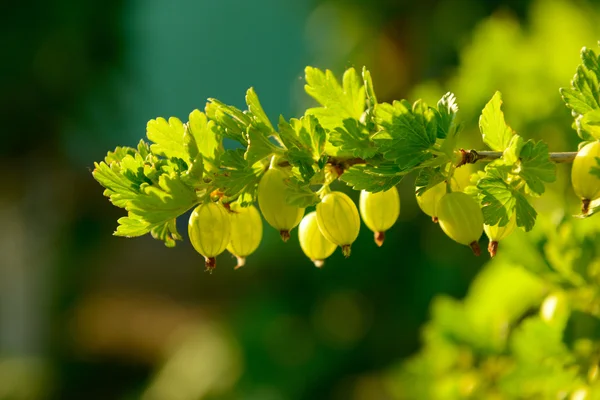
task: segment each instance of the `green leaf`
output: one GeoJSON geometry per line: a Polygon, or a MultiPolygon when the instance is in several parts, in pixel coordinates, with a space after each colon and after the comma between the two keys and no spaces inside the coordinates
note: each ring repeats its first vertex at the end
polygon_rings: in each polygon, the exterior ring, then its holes
{"type": "Polygon", "coordinates": [[[427,167],[429,168],[422,168],[419,173],[415,181],[416,193],[419,197],[420,196],[432,187],[437,185],[445,180],[445,177],[438,166],[438,168],[427,167]]]}
{"type": "Polygon", "coordinates": [[[186,161],[190,160],[184,144],[184,128],[182,123],[178,118],[172,117],[167,121],[163,118],[159,118],[151,120],[147,123],[147,138],[154,143],[150,148],[154,154],[168,158],[180,158],[186,161]]]}
{"type": "Polygon", "coordinates": [[[205,114],[198,110],[193,110],[189,116],[189,121],[185,128],[184,140],[186,148],[191,160],[195,159],[197,154],[201,154],[207,165],[207,170],[213,170],[218,167],[218,160],[220,155],[223,151],[222,140],[218,130],[214,121],[209,120],[205,114]]]}
{"type": "Polygon", "coordinates": [[[334,130],[330,132],[330,142],[334,145],[338,147],[343,151],[347,152],[355,157],[366,159],[373,157],[378,153],[378,149],[375,147],[375,143],[370,139],[370,135],[366,126],[353,119],[345,119],[343,122],[343,127],[338,127],[334,130]]]}
{"type": "Polygon", "coordinates": [[[454,94],[450,92],[448,92],[440,99],[437,105],[437,110],[435,110],[437,121],[437,138],[443,139],[452,134],[456,129],[455,121],[458,110],[458,106],[456,102],[456,98],[454,94]]]}
{"type": "Polygon", "coordinates": [[[493,167],[486,169],[487,175],[477,183],[477,188],[481,191],[480,196],[485,223],[489,225],[496,225],[505,226],[515,211],[516,213],[517,226],[524,228],[526,232],[533,228],[537,214],[535,210],[529,203],[523,194],[510,185],[505,182],[507,176],[502,171],[493,167]]]}
{"type": "Polygon", "coordinates": [[[520,154],[520,161],[519,176],[525,180],[529,191],[538,195],[544,194],[545,189],[544,184],[556,181],[556,166],[549,158],[548,145],[542,141],[535,142],[529,139],[522,147],[520,154]]]}
{"type": "Polygon", "coordinates": [[[580,117],[576,120],[578,131],[582,131],[586,132],[580,137],[586,137],[591,138],[600,139],[600,109],[596,109],[588,112],[580,117]]]}
{"type": "Polygon", "coordinates": [[[263,109],[260,103],[257,95],[253,88],[249,88],[246,94],[246,103],[248,107],[249,113],[253,120],[253,125],[266,135],[269,136],[275,132],[275,131],[271,123],[263,109]]]}
{"type": "Polygon", "coordinates": [[[394,101],[393,104],[385,103],[378,104],[375,110],[375,117],[377,122],[384,130],[376,134],[373,139],[381,148],[386,159],[394,161],[402,170],[408,170],[418,165],[432,156],[428,151],[436,143],[437,131],[435,112],[419,100],[412,106],[404,99],[403,101],[394,101]]]}
{"type": "Polygon", "coordinates": [[[169,246],[178,236],[177,230],[172,230],[175,226],[159,228],[163,225],[169,223],[174,224],[170,222],[194,206],[198,201],[195,191],[183,182],[178,175],[160,175],[157,184],[141,184],[139,193],[127,203],[125,207],[128,212],[128,216],[119,219],[119,225],[115,233],[116,236],[134,237],[143,235],[156,228],[155,237],[165,237],[169,246]],[[168,228],[168,232],[163,231],[168,228]]]}
{"type": "Polygon", "coordinates": [[[287,186],[286,193],[286,200],[290,205],[294,205],[301,208],[304,208],[318,204],[320,200],[319,196],[312,190],[311,190],[309,185],[303,183],[297,179],[291,178],[286,181],[287,186]]]}
{"type": "Polygon", "coordinates": [[[501,93],[497,91],[492,98],[486,105],[483,110],[479,121],[479,125],[483,140],[491,149],[498,151],[504,151],[508,146],[511,139],[514,134],[513,130],[506,124],[503,113],[501,109],[502,102],[501,93]]]}
{"type": "Polygon", "coordinates": [[[205,108],[206,115],[220,126],[222,134],[226,137],[241,143],[243,146],[247,146],[247,140],[245,136],[248,127],[252,122],[251,117],[235,107],[227,105],[213,98],[209,98],[205,108]]]}
{"type": "Polygon", "coordinates": [[[235,201],[239,196],[243,196],[243,206],[254,201],[257,185],[265,169],[262,163],[258,163],[250,165],[244,158],[244,149],[226,150],[221,157],[221,171],[215,175],[213,185],[224,193],[228,200],[235,201]]]}
{"type": "Polygon", "coordinates": [[[160,240],[164,242],[167,247],[175,247],[176,243],[175,240],[182,240],[181,236],[178,232],[176,226],[176,220],[175,218],[167,222],[152,229],[150,233],[154,239],[160,240]]]}
{"type": "Polygon", "coordinates": [[[595,109],[600,109],[600,62],[594,51],[584,47],[581,52],[581,56],[582,64],[577,67],[576,73],[571,83],[571,89],[563,88],[560,90],[564,103],[576,114],[583,115],[595,109]]]}
{"type": "Polygon", "coordinates": [[[359,120],[365,109],[366,104],[365,93],[365,88],[355,69],[351,68],[345,71],[341,86],[330,70],[322,71],[316,68],[310,67],[306,67],[305,72],[306,82],[305,91],[316,100],[322,107],[308,109],[306,113],[316,116],[322,126],[327,130],[333,130],[337,127],[342,126],[342,121],[349,118],[359,120]]]}
{"type": "Polygon", "coordinates": [[[244,156],[249,164],[253,164],[273,155],[275,153],[279,153],[281,149],[276,146],[272,143],[264,132],[253,126],[249,126],[247,135],[248,142],[248,146],[244,156]]]}
{"type": "Polygon", "coordinates": [[[106,159],[109,163],[105,162],[95,163],[95,168],[92,173],[93,177],[105,188],[104,194],[115,206],[123,208],[133,199],[141,193],[141,186],[152,182],[146,175],[144,169],[144,161],[139,154],[127,154],[123,156],[124,150],[117,148],[116,152],[108,153],[106,159]],[[121,162],[115,160],[122,156],[121,162]]]}
{"type": "Polygon", "coordinates": [[[351,167],[342,174],[340,179],[356,190],[366,190],[373,193],[388,190],[399,183],[406,173],[400,170],[397,166],[391,164],[385,165],[378,166],[364,165],[355,165],[351,167]]]}
{"type": "Polygon", "coordinates": [[[279,134],[281,140],[288,150],[286,154],[287,159],[291,165],[298,168],[303,178],[306,182],[311,179],[315,172],[314,167],[316,162],[320,160],[325,151],[326,139],[326,134],[316,118],[310,114],[299,119],[290,119],[289,123],[282,117],[280,117],[279,126],[279,134]]]}
{"type": "Polygon", "coordinates": [[[366,99],[366,103],[367,109],[373,109],[377,103],[377,99],[375,93],[370,71],[367,70],[366,67],[363,67],[362,72],[363,82],[365,90],[366,99]]]}

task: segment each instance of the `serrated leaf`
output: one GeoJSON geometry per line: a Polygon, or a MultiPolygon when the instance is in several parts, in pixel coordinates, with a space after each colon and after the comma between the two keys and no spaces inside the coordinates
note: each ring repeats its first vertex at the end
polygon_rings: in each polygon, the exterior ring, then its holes
{"type": "Polygon", "coordinates": [[[355,157],[366,159],[373,157],[379,152],[374,142],[370,139],[370,135],[366,126],[353,119],[345,119],[343,122],[343,127],[338,127],[330,133],[329,139],[332,144],[349,153],[355,157]]]}
{"type": "Polygon", "coordinates": [[[95,168],[92,173],[93,177],[105,188],[104,194],[115,206],[124,208],[130,200],[139,195],[141,185],[151,183],[151,180],[147,178],[144,169],[144,162],[139,156],[125,155],[120,162],[114,161],[117,153],[109,153],[106,159],[110,161],[110,165],[104,162],[95,163],[95,168]]]}
{"type": "Polygon", "coordinates": [[[249,164],[254,164],[274,154],[280,152],[280,148],[271,143],[264,132],[253,126],[249,126],[248,131],[246,136],[248,140],[248,146],[244,156],[249,164]]]}
{"type": "Polygon", "coordinates": [[[150,120],[147,124],[147,138],[155,144],[150,145],[151,150],[154,154],[168,158],[180,158],[186,161],[190,160],[184,144],[184,129],[183,124],[178,118],[172,117],[167,120],[160,118],[150,120]]]}
{"type": "Polygon", "coordinates": [[[296,207],[304,208],[318,204],[320,201],[319,196],[307,185],[296,179],[292,178],[287,180],[286,181],[287,188],[286,191],[286,200],[288,204],[298,206],[296,207]]]}
{"type": "Polygon", "coordinates": [[[128,216],[119,219],[119,225],[114,235],[129,237],[141,236],[158,227],[154,234],[158,235],[162,229],[165,234],[164,229],[169,229],[169,235],[165,236],[169,246],[176,237],[177,232],[167,228],[158,228],[163,225],[168,223],[194,206],[198,201],[194,190],[183,182],[179,176],[162,174],[156,184],[143,184],[140,188],[140,193],[130,200],[125,207],[128,212],[128,216]]]}
{"type": "Polygon", "coordinates": [[[560,91],[566,105],[576,114],[583,115],[593,110],[600,108],[600,64],[599,59],[593,51],[584,47],[581,52],[581,56],[582,64],[577,67],[576,73],[571,83],[571,88],[562,88],[560,91]]]}
{"type": "Polygon", "coordinates": [[[198,110],[193,110],[189,116],[189,121],[186,127],[184,135],[184,140],[188,154],[192,160],[196,158],[197,154],[201,154],[207,165],[207,170],[214,170],[218,165],[218,160],[219,156],[223,151],[222,141],[215,122],[208,119],[206,115],[198,110]]]}
{"type": "Polygon", "coordinates": [[[394,161],[402,169],[410,169],[432,157],[428,151],[435,143],[437,136],[437,125],[434,111],[420,101],[415,102],[412,107],[406,100],[401,101],[394,101],[393,104],[381,103],[376,106],[375,113],[376,120],[383,130],[375,135],[373,139],[381,148],[386,159],[394,161]]]}
{"type": "Polygon", "coordinates": [[[491,149],[498,151],[503,151],[507,148],[514,133],[512,129],[506,124],[504,115],[501,109],[502,104],[501,93],[497,91],[492,98],[486,105],[483,110],[479,121],[479,125],[483,140],[491,149]]]}
{"type": "Polygon", "coordinates": [[[256,93],[253,88],[249,88],[246,94],[245,100],[250,114],[253,119],[253,125],[266,135],[269,136],[275,132],[275,131],[271,123],[263,109],[261,104],[256,93]]]}
{"type": "Polygon", "coordinates": [[[374,193],[388,190],[399,183],[406,173],[401,171],[396,165],[388,165],[373,166],[369,165],[355,165],[351,167],[342,174],[340,179],[356,190],[365,190],[374,193]]]}
{"type": "Polygon", "coordinates": [[[245,136],[248,127],[252,122],[251,117],[234,106],[227,105],[213,98],[209,98],[205,108],[206,115],[220,126],[222,134],[226,137],[239,142],[244,146],[247,146],[247,140],[245,136]]]}
{"type": "Polygon", "coordinates": [[[578,118],[577,118],[576,122],[578,129],[584,131],[588,135],[590,135],[586,137],[591,138],[600,139],[600,109],[596,109],[588,112],[578,118]]]}
{"type": "Polygon", "coordinates": [[[342,121],[349,118],[359,120],[365,109],[366,103],[364,86],[355,69],[351,68],[345,71],[342,80],[341,86],[333,74],[329,69],[324,72],[319,69],[312,67],[306,67],[305,72],[305,78],[307,83],[305,86],[305,91],[316,100],[322,107],[308,109],[306,113],[316,116],[322,126],[327,130],[332,130],[339,126],[342,126],[342,121]]]}
{"type": "Polygon", "coordinates": [[[435,111],[437,119],[437,137],[443,139],[454,132],[456,128],[455,123],[456,115],[458,111],[458,105],[456,102],[456,98],[454,94],[448,91],[438,102],[437,107],[435,111]]]}
{"type": "Polygon", "coordinates": [[[518,163],[520,156],[522,148],[525,142],[520,135],[513,135],[509,144],[507,148],[504,150],[502,158],[504,164],[509,165],[514,165],[518,163]]]}
{"type": "Polygon", "coordinates": [[[529,203],[523,194],[510,185],[505,182],[505,177],[502,172],[492,167],[487,173],[486,177],[479,180],[476,187],[481,191],[480,196],[485,223],[489,225],[497,225],[504,226],[507,224],[513,213],[516,213],[517,226],[522,227],[526,232],[533,228],[537,214],[535,210],[529,203]]]}
{"type": "Polygon", "coordinates": [[[176,246],[176,240],[182,240],[181,236],[178,232],[176,226],[176,220],[175,218],[167,222],[152,229],[150,233],[154,239],[160,240],[164,242],[166,246],[171,248],[176,246]]]}
{"type": "Polygon", "coordinates": [[[325,150],[326,138],[326,134],[316,118],[310,114],[299,119],[292,119],[288,122],[280,116],[279,127],[279,132],[280,138],[288,150],[286,156],[291,166],[299,168],[304,180],[309,181],[315,172],[313,167],[316,162],[320,160],[325,150]]]}
{"type": "Polygon", "coordinates": [[[545,189],[544,184],[556,181],[556,166],[549,158],[548,145],[542,141],[535,142],[529,139],[523,146],[520,152],[520,161],[519,176],[525,180],[528,190],[538,195],[544,194],[545,189]]]}
{"type": "Polygon", "coordinates": [[[264,171],[264,166],[260,163],[249,165],[244,158],[244,149],[226,150],[221,157],[221,170],[214,177],[213,185],[224,193],[228,200],[234,201],[240,196],[244,196],[246,202],[249,199],[254,199],[257,185],[264,171]]]}
{"type": "Polygon", "coordinates": [[[422,168],[419,173],[415,181],[416,193],[419,197],[428,190],[434,186],[444,181],[445,177],[440,170],[440,168],[432,168],[422,168]]]}

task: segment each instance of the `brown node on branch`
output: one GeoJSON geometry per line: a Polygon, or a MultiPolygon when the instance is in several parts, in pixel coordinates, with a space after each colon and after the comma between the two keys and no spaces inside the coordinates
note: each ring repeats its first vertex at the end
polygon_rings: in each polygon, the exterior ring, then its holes
{"type": "Polygon", "coordinates": [[[471,164],[476,162],[478,158],[478,153],[474,150],[466,150],[461,148],[459,151],[461,156],[461,160],[457,163],[456,168],[458,168],[466,164],[471,164]]]}
{"type": "Polygon", "coordinates": [[[214,257],[205,257],[205,268],[206,266],[205,272],[208,272],[212,274],[212,273],[216,266],[216,258],[214,257]]]}
{"type": "Polygon", "coordinates": [[[585,215],[589,214],[589,211],[591,200],[587,199],[582,199],[582,205],[581,210],[583,215],[585,215]]]}
{"type": "Polygon", "coordinates": [[[499,243],[496,241],[490,241],[488,245],[488,251],[490,255],[492,258],[495,257],[496,253],[497,253],[498,245],[499,243]]]}
{"type": "Polygon", "coordinates": [[[281,230],[280,232],[280,236],[283,241],[286,242],[290,239],[290,234],[288,230],[281,230]]]}
{"type": "Polygon", "coordinates": [[[342,248],[343,255],[347,258],[350,256],[351,252],[351,245],[347,244],[349,245],[343,245],[342,248]]]}
{"type": "Polygon", "coordinates": [[[474,255],[476,256],[480,256],[481,252],[480,247],[477,241],[473,241],[473,242],[469,244],[472,250],[474,255]]]}
{"type": "Polygon", "coordinates": [[[374,240],[378,247],[380,247],[383,245],[385,238],[385,232],[375,232],[374,235],[374,240]]]}

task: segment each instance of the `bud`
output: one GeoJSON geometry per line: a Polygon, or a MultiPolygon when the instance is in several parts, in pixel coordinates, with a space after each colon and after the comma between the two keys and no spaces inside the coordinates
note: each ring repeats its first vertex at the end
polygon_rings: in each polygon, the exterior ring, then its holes
{"type": "Polygon", "coordinates": [[[304,216],[299,226],[299,237],[300,245],[305,255],[313,261],[316,267],[322,267],[325,259],[329,257],[335,250],[337,246],[333,243],[326,239],[320,231],[318,226],[317,213],[313,211],[304,216]]]}
{"type": "Polygon", "coordinates": [[[226,249],[236,257],[238,263],[235,270],[245,265],[245,259],[257,249],[262,239],[262,233],[263,229],[261,216],[256,208],[252,205],[247,207],[235,207],[230,214],[231,226],[231,232],[230,241],[226,249]]]}
{"type": "Polygon", "coordinates": [[[188,231],[189,237],[192,244],[196,251],[205,257],[207,270],[212,271],[216,265],[215,257],[222,253],[226,248],[230,240],[231,228],[229,213],[223,206],[217,203],[210,202],[198,206],[192,213],[189,220],[188,231]]]}
{"type": "Polygon", "coordinates": [[[395,186],[384,192],[371,193],[364,190],[361,191],[359,204],[360,208],[360,212],[363,221],[368,228],[375,233],[375,242],[379,247],[383,244],[385,237],[385,232],[392,227],[398,218],[400,213],[400,197],[395,186]]]}
{"type": "Polygon", "coordinates": [[[316,207],[318,225],[321,232],[325,238],[342,248],[343,253],[347,258],[350,254],[351,244],[357,239],[360,227],[360,219],[357,208],[349,196],[342,192],[331,192],[323,197],[321,201],[316,207]]]}
{"type": "Polygon", "coordinates": [[[271,168],[265,172],[259,183],[257,192],[259,207],[264,217],[269,224],[280,232],[281,237],[286,242],[289,238],[289,232],[299,224],[304,214],[304,209],[290,205],[286,201],[286,192],[287,188],[285,181],[287,174],[282,170],[278,168],[271,168]]]}
{"type": "Polygon", "coordinates": [[[437,207],[437,212],[440,226],[447,236],[460,244],[467,245],[471,247],[475,255],[480,255],[480,250],[478,241],[483,231],[483,215],[480,206],[473,198],[466,194],[461,192],[452,192],[443,196],[437,207]]]}

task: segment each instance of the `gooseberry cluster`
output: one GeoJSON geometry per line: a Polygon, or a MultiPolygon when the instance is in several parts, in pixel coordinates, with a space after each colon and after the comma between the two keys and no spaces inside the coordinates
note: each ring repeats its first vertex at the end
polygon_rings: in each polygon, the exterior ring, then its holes
{"type": "MultiPolygon", "coordinates": [[[[322,267],[325,261],[339,246],[346,257],[350,255],[352,243],[357,239],[360,227],[360,218],[374,234],[376,244],[381,247],[385,238],[385,232],[393,226],[400,214],[400,199],[396,186],[384,192],[372,193],[363,190],[360,195],[360,217],[357,207],[348,195],[339,191],[331,191],[327,185],[321,191],[321,200],[316,206],[316,210],[305,215],[305,209],[291,205],[286,200],[285,195],[286,181],[289,177],[285,169],[276,166],[272,163],[259,182],[257,195],[259,208],[268,224],[279,231],[281,238],[286,243],[289,239],[291,230],[299,225],[299,242],[304,253],[318,267],[322,267]]],[[[191,214],[188,227],[190,239],[194,248],[205,258],[207,270],[212,270],[216,265],[215,257],[227,250],[238,259],[237,269],[245,264],[245,258],[254,252],[258,247],[262,238],[263,228],[260,214],[253,204],[243,208],[236,203],[232,206],[212,201],[198,206],[191,214]]]]}

